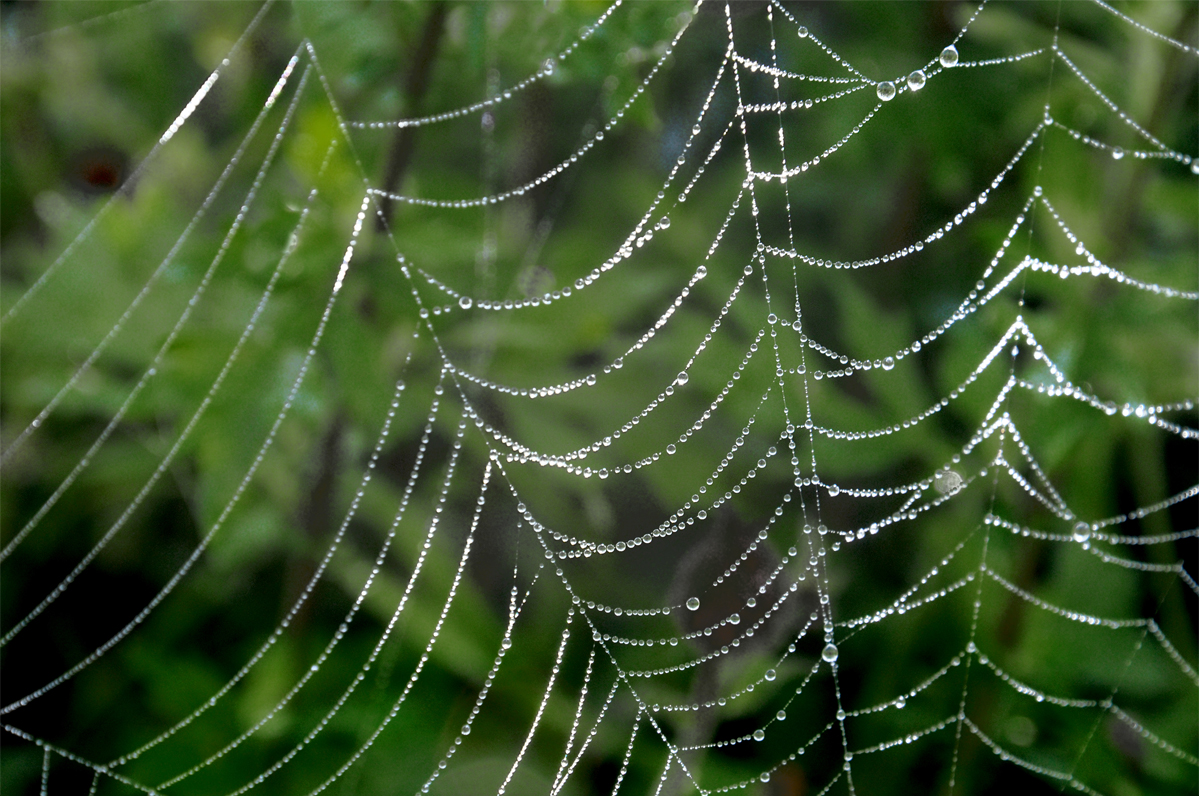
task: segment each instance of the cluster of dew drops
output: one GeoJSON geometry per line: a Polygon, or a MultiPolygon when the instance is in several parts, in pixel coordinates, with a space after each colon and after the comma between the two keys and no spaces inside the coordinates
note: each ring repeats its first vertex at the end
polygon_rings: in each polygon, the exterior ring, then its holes
{"type": "MultiPolygon", "coordinates": [[[[876,83],[876,93],[879,100],[885,102],[892,100],[898,93],[896,83],[889,80],[876,83]]],[[[917,69],[910,73],[904,81],[910,91],[915,92],[923,88],[926,84],[927,76],[923,69],[917,69]]],[[[949,68],[956,66],[959,59],[958,51],[954,45],[948,45],[940,54],[938,60],[942,67],[949,68]]]]}

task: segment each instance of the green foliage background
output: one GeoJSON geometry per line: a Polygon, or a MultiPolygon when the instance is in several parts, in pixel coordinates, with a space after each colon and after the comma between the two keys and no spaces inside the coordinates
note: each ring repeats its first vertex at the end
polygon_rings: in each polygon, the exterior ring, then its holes
{"type": "MultiPolygon", "coordinates": [[[[240,688],[177,738],[121,770],[136,781],[156,783],[195,763],[256,722],[315,660],[360,589],[401,494],[442,363],[427,337],[413,344],[417,307],[386,236],[369,223],[313,368],[272,452],[200,564],[139,630],[74,681],[3,720],[95,762],[128,752],[201,704],[245,662],[301,592],[351,499],[398,377],[407,385],[387,451],[342,549],[295,624],[240,688]]],[[[0,626],[7,630],[31,609],[117,519],[190,419],[244,328],[313,186],[321,189],[298,249],[237,365],[163,481],[75,587],[2,651],[5,705],[75,663],[133,617],[180,565],[232,495],[287,395],[323,307],[362,197],[362,178],[381,179],[396,132],[360,130],[317,172],[338,122],[314,74],[246,224],[161,369],[84,475],[0,571],[0,626]]],[[[310,38],[347,118],[386,119],[456,108],[523,79],[597,17],[607,3],[451,3],[419,108],[405,82],[433,6],[426,3],[278,2],[199,110],[38,295],[3,327],[0,408],[5,448],[62,387],[146,283],[221,172],[293,50],[310,38]]],[[[6,312],[108,200],[105,174],[127,178],[257,11],[257,3],[5,3],[0,91],[0,307],[6,312]],[[119,20],[86,21],[130,7],[119,20]]],[[[915,258],[855,272],[801,268],[797,279],[809,335],[859,358],[884,356],[937,326],[972,287],[1036,184],[1099,258],[1143,280],[1197,290],[1197,185],[1185,165],[1110,156],[1050,131],[975,217],[915,258]]],[[[1049,107],[1063,123],[1130,150],[1146,147],[1076,79],[1044,56],[1001,67],[950,71],[891,103],[835,156],[788,185],[799,249],[836,260],[869,257],[908,244],[959,212],[1003,167],[1049,107]]],[[[506,205],[464,212],[397,206],[390,227],[407,260],[465,293],[499,300],[568,287],[613,253],[655,194],[681,147],[725,47],[724,14],[703,12],[647,95],[577,169],[506,205]]],[[[1092,280],[1028,274],[1023,309],[1011,291],[890,372],[813,383],[813,412],[830,428],[871,428],[903,421],[957,387],[1020,312],[1071,380],[1118,404],[1168,402],[1197,397],[1196,306],[1092,280]]],[[[734,136],[665,232],[577,299],[514,313],[472,313],[435,325],[451,359],[498,382],[524,387],[573,379],[619,355],[654,321],[702,259],[745,175],[734,136]]],[[[417,131],[401,192],[432,197],[474,196],[521,184],[570,154],[625,101],[681,24],[687,3],[629,3],[547,81],[495,110],[493,133],[477,116],[417,131]]],[[[86,451],[155,354],[218,248],[291,97],[292,83],[215,204],[105,354],[3,470],[1,542],[8,543],[86,451]]],[[[482,683],[504,628],[514,560],[526,586],[538,555],[510,510],[486,516],[477,553],[420,685],[374,749],[335,787],[346,793],[416,792],[453,739],[482,683]]],[[[1013,675],[1053,695],[1116,700],[1146,725],[1194,755],[1197,744],[1196,688],[1152,642],[1130,657],[1137,633],[1079,627],[1039,611],[986,584],[978,644],[1013,675]]],[[[1196,60],[1139,33],[1089,2],[989,4],[958,49],[969,60],[1045,47],[1057,19],[1063,48],[1118,104],[1174,150],[1197,151],[1196,60]]],[[[1160,500],[1197,483],[1195,444],[1071,401],[1017,394],[1009,408],[1036,457],[1079,517],[1098,519],[1160,500]]],[[[753,249],[753,227],[742,213],[677,318],[598,387],[529,403],[467,391],[508,434],[546,451],[568,451],[611,433],[668,384],[708,328],[753,249]]],[[[975,723],[1020,755],[1111,794],[1194,792],[1197,770],[1096,714],[1033,702],[976,667],[967,708],[975,723]]],[[[775,376],[759,360],[686,453],[625,481],[569,478],[555,470],[511,467],[515,484],[544,523],[584,537],[617,540],[658,523],[701,483],[775,376]]],[[[169,792],[226,793],[253,779],[308,733],[370,651],[405,586],[446,465],[458,410],[447,406],[394,553],[343,643],[299,697],[242,748],[169,792]]],[[[1153,616],[1189,662],[1196,664],[1196,598],[1174,576],[1116,569],[1077,549],[990,533],[989,565],[1047,601],[1100,616],[1153,616]]],[[[835,615],[843,619],[884,606],[966,538],[945,583],[976,568],[991,491],[983,488],[833,557],[835,615]]],[[[437,788],[443,793],[492,792],[511,764],[540,698],[569,600],[543,576],[478,727],[437,788]]],[[[401,691],[438,617],[459,553],[438,547],[378,668],[315,743],[259,789],[308,793],[365,739],[401,691]]],[[[924,679],[964,646],[972,619],[971,588],[910,616],[890,618],[842,646],[841,690],[856,708],[890,698],[924,679]]],[[[961,3],[784,4],[835,51],[869,75],[903,74],[934,56],[973,10],[961,3]]],[[[963,446],[1007,376],[999,366],[934,419],[871,443],[817,442],[822,476],[841,485],[880,486],[926,476],[963,446]]],[[[768,312],[761,291],[748,289],[672,404],[623,449],[638,458],[676,438],[724,385],[768,312]]],[[[732,550],[719,534],[655,547],[656,555],[593,567],[579,585],[606,602],[658,606],[688,593],[695,556],[725,559],[732,550]]],[[[864,795],[945,791],[953,738],[945,733],[856,764],[855,785],[864,795]]],[[[568,689],[556,693],[511,793],[547,792],[575,707],[568,689]]],[[[610,791],[635,708],[619,700],[567,793],[610,791]]],[[[916,704],[861,721],[857,747],[897,737],[958,711],[961,678],[916,704]]],[[[964,739],[956,792],[983,793],[1053,787],[964,739]]],[[[787,134],[801,152],[824,150],[876,104],[870,91],[799,116],[787,134]]],[[[713,787],[751,776],[802,740],[780,732],[746,755],[714,751],[696,766],[713,787]]],[[[471,428],[444,522],[456,545],[468,525],[487,448],[471,428]]],[[[726,517],[728,539],[758,525],[792,476],[773,464],[726,517]]],[[[833,746],[787,768],[762,793],[816,793],[841,764],[833,746]]],[[[4,733],[1,785],[7,794],[38,791],[42,752],[4,733]]],[[[1197,5],[1163,2],[1119,6],[1150,27],[1195,44],[1197,5]]],[[[1073,248],[1040,210],[1012,250],[1074,263],[1073,248]]],[[[775,713],[777,699],[762,691],[723,711],[710,739],[733,737],[775,713]]],[[[1001,478],[994,512],[1031,527],[1063,532],[1050,513],[1001,478]]],[[[738,48],[765,60],[769,35],[760,5],[738,3],[738,48]]],[[[652,791],[666,755],[645,733],[624,788],[652,791]]],[[[1147,535],[1197,527],[1195,500],[1121,529],[1147,535]]],[[[829,718],[828,680],[787,710],[810,735],[829,718]]],[[[783,64],[834,74],[776,18],[783,64]]],[[[720,669],[723,689],[754,680],[769,655],[762,645],[720,669]]],[[[1123,553],[1195,568],[1195,539],[1123,553]]],[[[829,501],[826,523],[853,529],[878,509],[829,501]]],[[[91,781],[84,767],[54,759],[51,793],[91,781]]],[[[760,412],[748,452],[772,443],[783,414],[760,412]]],[[[663,702],[694,698],[699,684],[683,675],[657,685],[663,702]]],[[[763,225],[780,239],[782,193],[765,185],[763,225]]],[[[571,647],[561,678],[577,687],[587,651],[571,647]]],[[[775,152],[766,124],[752,131],[754,151],[775,152]]],[[[1045,381],[1045,368],[1022,354],[1017,373],[1045,381]]],[[[958,467],[970,474],[995,453],[987,445],[958,467]]],[[[733,102],[725,90],[714,109],[728,118],[733,102]]],[[[793,686],[808,664],[779,672],[793,686]]],[[[795,518],[771,546],[787,548],[795,518]]],[[[1194,410],[1170,418],[1195,428],[1194,410]]],[[[99,793],[127,792],[105,778],[99,793]]],[[[664,723],[686,735],[689,718],[664,723]]]]}

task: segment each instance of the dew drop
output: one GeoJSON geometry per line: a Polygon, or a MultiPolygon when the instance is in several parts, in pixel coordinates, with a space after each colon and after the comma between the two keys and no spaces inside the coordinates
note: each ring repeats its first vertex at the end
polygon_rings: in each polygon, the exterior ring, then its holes
{"type": "Polygon", "coordinates": [[[837,661],[839,653],[837,646],[831,643],[826,645],[822,651],[822,658],[825,662],[832,663],[837,661]]]}
{"type": "Polygon", "coordinates": [[[737,613],[732,613],[728,618],[728,622],[733,625],[736,625],[740,623],[740,615],[737,613]]]}
{"type": "Polygon", "coordinates": [[[696,273],[697,278],[703,279],[707,274],[707,270],[705,266],[702,265],[697,268],[696,273]]]}
{"type": "Polygon", "coordinates": [[[808,37],[809,33],[808,29],[802,25],[797,31],[799,38],[803,39],[808,37]]]}
{"type": "Polygon", "coordinates": [[[763,741],[765,737],[765,733],[762,729],[758,729],[754,731],[752,738],[756,741],[763,741]]]}
{"type": "Polygon", "coordinates": [[[659,230],[664,230],[670,227],[671,221],[669,217],[665,216],[659,220],[656,226],[659,230]]]}
{"type": "Polygon", "coordinates": [[[776,715],[776,721],[784,721],[787,716],[786,712],[783,710],[779,710],[776,715]]]}
{"type": "Polygon", "coordinates": [[[919,69],[910,73],[906,80],[907,85],[910,91],[917,91],[924,87],[926,80],[926,76],[923,70],[919,69]]]}
{"type": "Polygon", "coordinates": [[[511,639],[505,636],[501,643],[501,649],[507,650],[511,648],[512,644],[511,639]]]}
{"type": "Polygon", "coordinates": [[[1079,521],[1074,524],[1072,535],[1073,540],[1078,543],[1084,543],[1090,541],[1091,532],[1091,528],[1089,524],[1083,521],[1079,521]]]}
{"type": "Polygon", "coordinates": [[[934,487],[940,494],[945,495],[955,491],[961,487],[963,483],[962,476],[955,471],[951,470],[943,470],[935,474],[933,483],[934,487]]]}
{"type": "Polygon", "coordinates": [[[902,697],[895,700],[895,705],[897,709],[903,709],[906,704],[906,699],[902,697]]]}
{"type": "Polygon", "coordinates": [[[1111,153],[1113,160],[1119,160],[1123,158],[1125,153],[1123,149],[1119,147],[1115,147],[1111,153]]]}
{"type": "Polygon", "coordinates": [[[877,97],[882,101],[889,101],[896,96],[896,88],[893,82],[889,81],[883,81],[876,84],[876,89],[877,97]]]}
{"type": "Polygon", "coordinates": [[[959,54],[954,45],[948,45],[941,53],[939,57],[939,61],[942,66],[948,68],[957,65],[959,58],[959,54]]]}
{"type": "Polygon", "coordinates": [[[674,383],[679,386],[687,385],[689,378],[687,373],[681,371],[677,376],[674,383]]]}
{"type": "Polygon", "coordinates": [[[593,374],[589,374],[586,378],[586,382],[588,386],[594,386],[597,382],[597,377],[593,374]]]}
{"type": "Polygon", "coordinates": [[[829,495],[832,497],[840,494],[840,488],[837,484],[832,484],[827,487],[829,495]]]}
{"type": "Polygon", "coordinates": [[[472,299],[468,296],[464,296],[466,295],[460,297],[458,302],[460,307],[465,310],[470,309],[473,305],[472,299]]]}
{"type": "Polygon", "coordinates": [[[700,605],[700,600],[696,597],[690,597],[686,602],[686,608],[691,611],[695,611],[699,609],[700,605]]]}
{"type": "Polygon", "coordinates": [[[885,370],[891,370],[895,367],[895,362],[894,358],[889,356],[884,359],[882,363],[882,368],[885,370]]]}
{"type": "Polygon", "coordinates": [[[764,679],[768,681],[775,681],[777,674],[774,669],[768,669],[764,674],[764,679]]]}

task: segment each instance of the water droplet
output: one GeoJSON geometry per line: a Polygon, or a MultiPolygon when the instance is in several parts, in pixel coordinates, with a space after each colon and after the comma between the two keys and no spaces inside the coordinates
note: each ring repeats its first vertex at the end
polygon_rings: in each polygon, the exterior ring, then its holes
{"type": "Polygon", "coordinates": [[[512,644],[511,639],[505,636],[501,643],[501,649],[507,650],[511,648],[512,644]]]}
{"type": "Polygon", "coordinates": [[[736,625],[740,623],[740,615],[737,613],[732,613],[728,618],[728,622],[733,625],[736,625]]]}
{"type": "Polygon", "coordinates": [[[895,700],[895,705],[897,709],[903,709],[906,704],[906,699],[902,697],[895,700]]]}
{"type": "Polygon", "coordinates": [[[586,382],[588,386],[594,386],[597,382],[597,377],[593,374],[589,374],[586,378],[586,382]]]}
{"type": "Polygon", "coordinates": [[[885,370],[891,370],[895,367],[895,362],[894,358],[889,356],[884,359],[882,363],[882,368],[885,370]]]}
{"type": "Polygon", "coordinates": [[[876,89],[877,97],[882,101],[889,101],[896,96],[896,87],[890,80],[877,83],[876,89]]]}
{"type": "Polygon", "coordinates": [[[955,66],[958,62],[959,58],[959,54],[954,45],[948,45],[941,53],[939,57],[939,61],[942,66],[947,68],[955,66]]]}
{"type": "Polygon", "coordinates": [[[778,321],[777,317],[774,313],[770,313],[767,318],[767,322],[771,325],[775,325],[778,321]]]}
{"type": "Polygon", "coordinates": [[[829,642],[822,651],[822,658],[825,662],[832,663],[837,661],[839,653],[837,646],[829,642]]]}
{"type": "Polygon", "coordinates": [[[945,495],[955,491],[961,487],[963,483],[963,477],[955,471],[951,470],[943,470],[935,474],[933,482],[934,488],[941,494],[945,495]]]}
{"type": "Polygon", "coordinates": [[[671,221],[669,217],[663,216],[656,225],[659,230],[664,230],[670,227],[671,221]]]}
{"type": "Polygon", "coordinates": [[[462,309],[466,310],[471,308],[473,304],[472,299],[468,296],[463,295],[459,299],[459,305],[462,309]]]}
{"type": "Polygon", "coordinates": [[[1193,160],[1190,167],[1193,174],[1200,174],[1200,160],[1193,160]]]}
{"type": "Polygon", "coordinates": [[[759,776],[760,781],[764,783],[769,782],[770,778],[770,772],[763,771],[759,776]]]}
{"type": "Polygon", "coordinates": [[[783,721],[787,718],[785,710],[779,710],[776,715],[776,721],[783,721]]]}
{"type": "Polygon", "coordinates": [[[756,741],[760,741],[764,740],[765,736],[765,732],[761,729],[758,729],[754,731],[752,738],[756,741]]]}
{"type": "Polygon", "coordinates": [[[1111,153],[1113,160],[1119,160],[1123,158],[1125,153],[1123,149],[1119,147],[1114,147],[1111,153]]]}
{"type": "Polygon", "coordinates": [[[689,377],[686,372],[681,372],[676,376],[675,384],[681,386],[688,384],[689,377]]]}
{"type": "Polygon", "coordinates": [[[704,278],[707,274],[707,270],[705,266],[702,265],[697,268],[696,273],[697,278],[704,278]]]}
{"type": "Polygon", "coordinates": [[[803,26],[800,26],[797,31],[799,38],[803,39],[809,37],[809,32],[807,28],[803,26]]]}
{"type": "Polygon", "coordinates": [[[910,91],[917,91],[924,87],[926,80],[926,76],[923,70],[919,69],[910,73],[906,80],[907,85],[910,91]]]}
{"type": "Polygon", "coordinates": [[[837,484],[832,484],[827,487],[829,495],[832,497],[840,494],[840,488],[837,484]]]}
{"type": "Polygon", "coordinates": [[[775,681],[777,674],[774,669],[768,669],[764,674],[764,679],[768,681],[775,681]]]}
{"type": "Polygon", "coordinates": [[[700,600],[696,597],[690,597],[686,602],[686,608],[691,611],[695,611],[699,609],[700,605],[700,600]]]}
{"type": "Polygon", "coordinates": [[[555,69],[555,64],[553,58],[548,58],[543,62],[542,73],[545,76],[552,75],[555,69]]]}
{"type": "Polygon", "coordinates": [[[1084,543],[1089,541],[1091,534],[1091,528],[1089,524],[1083,521],[1079,521],[1074,524],[1072,535],[1073,540],[1078,543],[1084,543]]]}

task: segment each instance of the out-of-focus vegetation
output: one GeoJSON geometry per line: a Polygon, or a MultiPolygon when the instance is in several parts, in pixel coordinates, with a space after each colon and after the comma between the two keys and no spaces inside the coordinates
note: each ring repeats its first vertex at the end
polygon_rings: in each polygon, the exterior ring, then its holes
{"type": "MultiPolygon", "coordinates": [[[[85,454],[149,366],[217,253],[293,97],[294,77],[222,190],[177,252],[171,249],[237,148],[290,57],[309,39],[340,111],[350,120],[394,119],[457,108],[502,91],[539,69],[602,13],[607,3],[276,3],[190,120],[143,171],[139,164],[261,7],[250,3],[4,3],[0,87],[0,307],[6,314],[121,186],[128,185],[49,281],[3,324],[0,405],[4,451],[78,370],[170,253],[171,260],[103,354],[3,466],[0,543],[9,544],[85,454]]],[[[118,520],[201,405],[251,316],[315,186],[306,227],[238,361],[160,481],[78,581],[2,650],[4,705],[43,685],[109,639],[155,596],[222,514],[281,410],[327,301],[368,180],[416,197],[467,198],[519,186],[569,156],[621,107],[689,16],[688,3],[627,3],[548,78],[491,111],[411,131],[354,129],[347,145],[319,75],[311,72],[273,166],[189,321],[91,465],[0,568],[0,632],[30,612],[118,520]]],[[[78,676],[2,721],[99,764],[135,749],[204,703],[246,662],[301,594],[351,503],[398,378],[407,383],[377,474],[315,594],[248,678],[185,731],[117,771],[151,785],[191,768],[257,723],[316,661],[361,589],[404,489],[443,361],[425,333],[390,240],[371,217],[304,384],[269,454],[198,564],[141,627],[78,676]]],[[[773,308],[789,324],[796,293],[810,337],[857,358],[881,358],[937,327],[974,286],[1036,185],[1097,257],[1144,281],[1197,290],[1197,179],[1184,164],[1110,155],[1050,129],[972,218],[917,256],[857,271],[819,269],[770,259],[773,308]]],[[[1063,65],[1044,55],[997,67],[949,70],[885,106],[845,147],[786,186],[797,249],[831,261],[868,258],[917,241],[961,211],[999,174],[1044,115],[1129,151],[1150,148],[1063,65]]],[[[478,299],[518,299],[572,286],[619,248],[674,166],[727,46],[724,7],[705,5],[647,93],[574,169],[506,203],[466,211],[394,205],[388,229],[409,264],[478,299]]],[[[827,428],[867,429],[903,422],[958,387],[1019,313],[1071,381],[1120,406],[1197,398],[1196,305],[1092,279],[1032,273],[896,369],[807,383],[814,417],[827,428]]],[[[987,512],[1057,534],[1070,529],[1008,479],[988,477],[947,504],[830,555],[830,589],[838,620],[882,609],[961,543],[933,589],[978,570],[985,537],[989,566],[1050,603],[1097,616],[1154,618],[1191,666],[1196,667],[1196,598],[1174,574],[1110,566],[1078,547],[986,531],[987,512]]],[[[733,134],[664,231],[579,296],[544,307],[434,319],[446,354],[463,369],[518,388],[567,381],[613,361],[656,320],[704,258],[745,178],[740,137],[733,134]]],[[[418,686],[372,749],[333,788],[336,793],[416,793],[452,742],[482,685],[507,621],[511,584],[527,587],[542,555],[504,488],[492,488],[465,579],[418,686]]],[[[1196,754],[1196,685],[1141,631],[1083,627],[1040,610],[985,581],[976,643],[1012,676],[1054,696],[1115,701],[1159,735],[1196,754]]],[[[1089,3],[989,3],[958,47],[964,61],[1011,55],[1058,43],[1107,95],[1172,150],[1196,152],[1197,62],[1089,3]]],[[[1196,447],[1132,417],[1018,390],[1007,406],[1032,453],[1078,517],[1097,520],[1158,501],[1197,484],[1196,447]]],[[[668,385],[702,339],[754,252],[754,222],[739,212],[690,298],[654,339],[595,387],[532,402],[462,386],[493,423],[533,448],[561,453],[609,436],[668,385]]],[[[579,479],[556,469],[508,465],[511,480],[540,521],[569,535],[614,542],[655,526],[697,491],[776,377],[761,354],[683,451],[627,478],[579,479]]],[[[965,713],[1012,753],[1111,794],[1194,792],[1197,767],[1166,753],[1102,711],[1037,702],[973,664],[965,713]]],[[[448,388],[420,482],[365,610],[308,685],[250,740],[168,792],[228,794],[264,772],[316,727],[372,650],[406,586],[451,456],[459,406],[448,388]]],[[[443,533],[380,660],[326,729],[257,790],[308,794],[363,744],[405,688],[447,596],[489,451],[472,425],[445,508],[443,533]]],[[[481,719],[433,792],[493,793],[515,760],[542,695],[571,600],[547,571],[534,586],[481,719]]],[[[651,606],[678,603],[740,551],[791,483],[791,467],[775,461],[709,529],[570,572],[596,602],[651,606]]],[[[975,583],[926,608],[891,617],[840,642],[839,689],[847,710],[885,702],[928,678],[966,645],[974,620],[975,583]]],[[[967,3],[783,3],[830,48],[869,76],[902,75],[934,58],[975,9],[967,3]]],[[[1008,376],[1001,363],[933,418],[877,440],[815,442],[824,480],[871,489],[928,477],[968,441],[1008,376]]],[[[956,755],[958,793],[993,793],[1053,786],[951,729],[854,762],[858,794],[943,793],[956,755]]],[[[627,461],[662,449],[692,425],[727,382],[768,313],[756,275],[676,395],[614,449],[627,461]]],[[[738,781],[781,759],[832,720],[834,687],[823,672],[765,740],[688,758],[706,788],[738,781]]],[[[704,718],[665,713],[663,732],[701,744],[737,737],[762,724],[798,686],[820,647],[802,646],[775,683],[704,718]]],[[[571,725],[588,646],[569,645],[556,691],[509,793],[548,793],[571,725]]],[[[800,626],[793,614],[709,675],[677,674],[645,686],[647,700],[693,701],[751,683],[800,626]]],[[[956,673],[905,707],[850,722],[853,749],[893,740],[959,712],[964,679],[956,673]]],[[[822,152],[872,110],[870,90],[786,117],[789,164],[822,152]]],[[[563,793],[611,792],[637,706],[619,698],[563,793]]],[[[816,794],[842,766],[840,741],[830,736],[758,788],[765,794],[816,794]]],[[[997,274],[1029,254],[1054,262],[1082,262],[1048,213],[1035,209],[997,274]]],[[[40,788],[43,752],[5,732],[0,787],[12,795],[40,788]]],[[[1195,3],[1121,4],[1144,25],[1195,45],[1195,3]]],[[[841,73],[776,12],[780,65],[798,72],[841,73]]],[[[763,3],[736,3],[738,50],[768,62],[771,32],[763,3]]],[[[641,733],[623,789],[652,792],[667,756],[661,739],[641,733]]],[[[751,465],[785,425],[777,401],[760,412],[732,471],[751,465]]],[[[1146,535],[1196,528],[1196,499],[1119,527],[1146,535]]],[[[882,514],[875,500],[822,499],[823,522],[841,531],[882,514]]],[[[763,234],[786,241],[785,195],[778,182],[758,188],[763,234]]],[[[1196,539],[1118,551],[1151,564],[1183,561],[1195,577],[1196,539]]],[[[778,169],[777,127],[768,115],[751,122],[748,146],[765,168],[778,169]]],[[[791,512],[745,577],[762,578],[800,533],[791,512]]],[[[726,79],[698,138],[708,148],[732,116],[736,100],[726,79]]],[[[89,788],[89,769],[53,756],[49,792],[89,788]]],[[[747,596],[731,590],[706,597],[704,612],[723,616],[747,596]]],[[[954,465],[969,477],[997,454],[993,441],[954,465]]],[[[743,90],[756,102],[774,98],[769,79],[743,74],[743,90]]],[[[680,663],[676,649],[629,656],[647,666],[680,663]]],[[[1023,352],[1017,375],[1047,382],[1047,370],[1023,352]]],[[[680,628],[662,617],[635,628],[669,636],[680,628]]],[[[596,621],[616,635],[636,626],[603,613],[596,621]]],[[[592,685],[590,718],[613,679],[592,685]]],[[[789,376],[789,402],[804,401],[803,380],[789,376]]],[[[1196,428],[1194,409],[1167,419],[1196,428]]],[[[101,776],[99,793],[129,792],[101,776]]],[[[1027,474],[1010,439],[1005,455],[1027,474]]]]}

